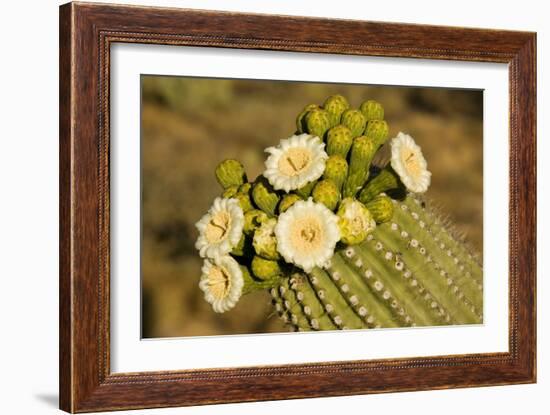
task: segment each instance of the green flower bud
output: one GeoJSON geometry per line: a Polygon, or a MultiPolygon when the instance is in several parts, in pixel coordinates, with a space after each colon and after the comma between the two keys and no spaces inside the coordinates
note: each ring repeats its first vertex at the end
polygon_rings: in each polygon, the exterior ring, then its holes
{"type": "Polygon", "coordinates": [[[354,197],[361,189],[366,181],[368,177],[368,171],[364,170],[352,173],[351,171],[345,181],[343,188],[342,193],[344,197],[354,197]]]}
{"type": "Polygon", "coordinates": [[[239,256],[243,256],[244,252],[245,244],[245,237],[244,233],[236,246],[235,246],[231,252],[232,255],[239,256]]]}
{"type": "Polygon", "coordinates": [[[336,154],[346,158],[353,141],[351,130],[347,127],[343,125],[337,125],[329,130],[327,134],[327,152],[328,156],[336,154]]]}
{"type": "Polygon", "coordinates": [[[222,194],[222,197],[227,198],[231,198],[235,197],[239,190],[239,186],[235,185],[231,186],[230,186],[225,189],[222,194]]]}
{"type": "MultiPolygon", "coordinates": [[[[260,279],[252,275],[248,267],[240,264],[240,268],[242,272],[243,280],[244,284],[243,285],[242,294],[244,295],[255,291],[269,289],[273,287],[278,287],[281,282],[282,273],[277,274],[269,279],[265,280],[260,279]]],[[[260,264],[260,269],[256,271],[262,272],[261,265],[260,264]]],[[[258,261],[256,261],[256,266],[258,266],[258,261]]]]}
{"type": "Polygon", "coordinates": [[[341,235],[341,241],[346,244],[351,245],[358,244],[364,241],[369,233],[375,229],[376,223],[368,209],[360,202],[352,198],[345,198],[340,204],[337,213],[339,220],[338,222],[341,235]]]}
{"type": "Polygon", "coordinates": [[[261,280],[268,280],[273,278],[282,273],[282,271],[277,261],[270,260],[262,258],[258,256],[254,256],[251,263],[251,268],[253,273],[255,277],[261,280]]]}
{"type": "Polygon", "coordinates": [[[258,255],[267,259],[277,260],[279,258],[279,254],[277,250],[277,240],[274,231],[275,225],[277,224],[277,220],[272,218],[262,223],[258,229],[254,232],[253,243],[254,250],[258,255]]]}
{"type": "Polygon", "coordinates": [[[377,148],[384,144],[388,137],[389,133],[389,128],[387,122],[383,120],[370,120],[367,124],[365,131],[365,135],[372,139],[376,144],[377,148]]]}
{"type": "Polygon", "coordinates": [[[244,284],[243,285],[242,293],[243,295],[249,293],[256,290],[256,282],[252,275],[251,275],[250,271],[248,267],[243,265],[241,265],[239,266],[242,272],[243,280],[244,284]]]}
{"type": "Polygon", "coordinates": [[[349,166],[350,174],[367,171],[367,178],[368,176],[368,172],[372,160],[377,150],[377,147],[375,143],[370,137],[361,136],[354,139],[351,149],[350,164],[349,166]]]}
{"type": "Polygon", "coordinates": [[[364,114],[366,121],[375,120],[384,120],[384,109],[381,104],[376,101],[372,100],[367,100],[361,104],[359,109],[364,114]]]}
{"type": "Polygon", "coordinates": [[[402,185],[397,175],[390,166],[388,166],[383,170],[374,178],[369,182],[366,185],[360,193],[358,198],[361,202],[365,204],[372,200],[378,195],[383,192],[394,189],[399,189],[402,185]]]}
{"type": "Polygon", "coordinates": [[[335,209],[337,205],[340,198],[340,193],[334,182],[330,180],[320,180],[316,185],[313,190],[312,195],[315,202],[324,204],[328,209],[333,210],[335,209]]]}
{"type": "Polygon", "coordinates": [[[221,162],[216,168],[215,173],[217,180],[224,189],[226,189],[231,186],[239,186],[243,184],[246,180],[246,176],[244,168],[242,164],[236,160],[228,159],[221,162]]]}
{"type": "Polygon", "coordinates": [[[377,196],[366,204],[367,209],[370,211],[374,219],[378,223],[384,223],[390,221],[393,215],[394,207],[391,198],[385,195],[377,196]]]}
{"type": "Polygon", "coordinates": [[[328,112],[322,109],[314,109],[309,111],[305,117],[307,128],[308,133],[323,139],[326,132],[330,127],[330,121],[328,112]]]}
{"type": "Polygon", "coordinates": [[[311,193],[317,182],[318,181],[313,181],[308,183],[301,188],[294,191],[300,196],[300,197],[304,199],[308,198],[311,194],[311,193]]]}
{"type": "Polygon", "coordinates": [[[239,201],[240,206],[244,213],[254,209],[254,207],[250,198],[249,193],[247,193],[237,192],[237,194],[233,197],[239,201]]]}
{"type": "Polygon", "coordinates": [[[267,214],[262,211],[258,209],[252,209],[254,210],[247,211],[244,215],[244,225],[243,229],[245,234],[250,236],[254,234],[254,233],[261,225],[263,223],[268,220],[267,214]]]}
{"type": "Polygon", "coordinates": [[[341,120],[341,124],[342,124],[349,128],[354,138],[362,135],[365,129],[366,125],[366,120],[363,114],[359,110],[347,109],[342,115],[341,120]]]}
{"type": "Polygon", "coordinates": [[[303,133],[307,131],[307,126],[305,120],[305,118],[308,112],[314,109],[319,109],[319,106],[315,104],[309,104],[299,113],[296,119],[296,124],[297,130],[299,133],[303,133]]]}
{"type": "Polygon", "coordinates": [[[274,217],[276,207],[279,200],[279,197],[276,192],[266,179],[262,176],[260,176],[253,185],[252,190],[252,197],[254,202],[258,207],[269,215],[274,217]]]}
{"type": "Polygon", "coordinates": [[[291,193],[284,195],[281,200],[278,207],[279,213],[283,213],[284,212],[293,205],[296,201],[301,200],[301,197],[294,193],[291,193]]]}
{"type": "Polygon", "coordinates": [[[323,107],[328,113],[331,127],[335,126],[339,124],[342,113],[349,108],[349,104],[345,97],[341,95],[334,95],[327,98],[324,103],[323,107]]]}
{"type": "Polygon", "coordinates": [[[342,188],[342,186],[345,181],[348,174],[348,164],[345,158],[339,155],[332,155],[327,159],[324,174],[324,178],[333,182],[336,186],[339,192],[342,188]]]}

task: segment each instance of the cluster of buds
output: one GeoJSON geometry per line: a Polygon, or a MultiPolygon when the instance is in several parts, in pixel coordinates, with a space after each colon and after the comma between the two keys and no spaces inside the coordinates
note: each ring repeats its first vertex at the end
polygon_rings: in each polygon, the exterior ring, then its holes
{"type": "Polygon", "coordinates": [[[372,167],[374,157],[388,139],[389,130],[381,103],[371,100],[363,102],[358,109],[351,108],[347,100],[340,94],[328,98],[322,106],[308,105],[296,118],[296,134],[280,141],[279,145],[266,149],[268,156],[263,174],[249,183],[244,168],[237,160],[224,160],[216,169],[216,177],[223,189],[222,195],[197,225],[200,234],[196,246],[205,261],[200,286],[215,311],[222,312],[232,308],[242,293],[259,288],[274,286],[298,268],[306,272],[330,262],[338,245],[360,245],[378,224],[392,220],[394,206],[389,195],[397,189],[418,193],[424,192],[430,184],[430,173],[420,149],[409,135],[399,133],[391,142],[391,163],[380,170],[372,167]]]}

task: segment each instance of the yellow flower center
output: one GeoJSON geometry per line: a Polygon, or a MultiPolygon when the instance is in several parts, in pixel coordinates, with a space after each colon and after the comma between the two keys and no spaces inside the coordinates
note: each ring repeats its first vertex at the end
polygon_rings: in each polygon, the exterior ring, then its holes
{"type": "Polygon", "coordinates": [[[222,299],[226,297],[231,287],[231,280],[230,276],[224,268],[215,266],[212,266],[208,275],[208,281],[209,289],[213,296],[217,299],[222,299]]]}
{"type": "Polygon", "coordinates": [[[210,243],[217,243],[224,239],[230,227],[231,223],[231,217],[229,213],[225,211],[220,212],[212,216],[209,222],[206,227],[205,234],[206,239],[210,243]]]}
{"type": "Polygon", "coordinates": [[[311,153],[305,148],[291,148],[279,159],[278,166],[280,172],[287,176],[295,176],[299,174],[309,166],[311,162],[311,153]]]}
{"type": "Polygon", "coordinates": [[[422,169],[418,159],[418,155],[413,150],[409,149],[405,149],[402,154],[402,159],[406,169],[412,176],[418,177],[422,171],[422,169]]]}
{"type": "Polygon", "coordinates": [[[291,241],[295,249],[300,252],[306,254],[314,252],[321,246],[324,239],[323,229],[317,218],[311,217],[307,217],[305,218],[297,219],[291,226],[291,241]]]}

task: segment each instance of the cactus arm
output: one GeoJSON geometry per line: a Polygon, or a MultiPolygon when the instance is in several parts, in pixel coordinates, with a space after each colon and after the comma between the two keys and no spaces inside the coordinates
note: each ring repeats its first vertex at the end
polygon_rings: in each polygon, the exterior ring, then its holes
{"type": "Polygon", "coordinates": [[[300,330],[311,330],[311,325],[309,320],[303,311],[303,305],[301,304],[296,296],[296,292],[291,288],[290,283],[290,278],[283,278],[280,285],[279,290],[279,294],[281,295],[285,307],[288,311],[290,317],[290,321],[300,330]]]}
{"type": "Polygon", "coordinates": [[[311,284],[310,279],[307,275],[296,273],[290,278],[290,287],[295,293],[296,297],[302,305],[302,310],[307,317],[308,315],[309,324],[313,330],[335,330],[338,328],[332,321],[325,309],[322,303],[311,284]]]}
{"type": "Polygon", "coordinates": [[[377,240],[373,235],[368,241],[363,244],[367,250],[375,250],[381,246],[380,252],[391,253],[391,258],[386,260],[387,264],[386,267],[393,267],[389,275],[394,274],[398,268],[402,268],[400,272],[401,279],[388,278],[396,284],[404,284],[405,290],[400,290],[400,294],[406,305],[408,310],[419,319],[422,325],[436,325],[451,324],[455,322],[453,318],[445,308],[438,300],[432,291],[425,286],[420,278],[410,269],[409,265],[403,257],[401,253],[397,253],[400,245],[394,242],[384,230],[384,227],[380,227],[376,233],[377,240]]]}
{"type": "MultiPolygon", "coordinates": [[[[393,282],[392,274],[388,273],[385,262],[378,253],[374,252],[371,248],[365,250],[362,246],[348,247],[340,256],[345,259],[355,272],[365,275],[365,282],[378,301],[386,307],[391,312],[394,325],[399,327],[424,325],[429,323],[421,320],[419,314],[413,314],[403,300],[402,294],[404,283],[401,287],[393,282]]],[[[393,327],[390,325],[384,325],[384,327],[393,327]]]]}
{"type": "MultiPolygon", "coordinates": [[[[456,294],[459,299],[479,318],[481,310],[483,299],[483,294],[482,285],[472,278],[470,272],[464,272],[455,264],[453,259],[448,255],[446,250],[442,249],[440,244],[434,240],[434,235],[438,235],[442,233],[441,228],[437,229],[433,228],[430,231],[425,223],[425,218],[423,213],[410,212],[410,208],[405,204],[401,204],[395,211],[395,220],[394,224],[397,228],[396,233],[402,233],[401,226],[405,228],[409,230],[409,240],[415,239],[421,241],[426,252],[425,256],[432,268],[439,272],[440,279],[446,279],[448,285],[456,294]],[[402,209],[404,205],[407,209],[402,209]],[[397,226],[397,221],[401,225],[397,226]]],[[[409,252],[417,252],[422,254],[420,244],[417,249],[410,249],[409,252]]],[[[482,273],[479,267],[475,275],[482,273]]]]}
{"type": "Polygon", "coordinates": [[[393,248],[398,251],[411,270],[416,275],[416,279],[423,282],[424,286],[430,291],[438,303],[460,324],[469,324],[478,323],[480,319],[476,311],[472,311],[470,301],[448,272],[441,267],[434,259],[432,252],[422,245],[411,227],[407,227],[408,232],[404,232],[401,227],[391,227],[400,221],[398,209],[396,209],[396,216],[393,223],[381,225],[375,234],[393,248]],[[389,232],[393,232],[393,236],[388,236],[389,232]]]}
{"type": "Polygon", "coordinates": [[[324,307],[334,324],[341,329],[345,328],[354,329],[363,328],[367,327],[362,320],[349,305],[346,300],[341,294],[337,286],[325,271],[315,267],[310,273],[312,285],[316,288],[318,294],[320,290],[323,294],[319,295],[324,307]]]}
{"type": "Polygon", "coordinates": [[[441,265],[441,271],[444,271],[449,278],[452,278],[455,283],[465,295],[467,299],[471,300],[472,305],[476,308],[478,314],[483,302],[482,269],[480,267],[470,263],[468,268],[465,269],[464,265],[460,262],[459,258],[453,255],[453,246],[456,246],[456,242],[452,245],[447,245],[441,241],[441,235],[448,233],[443,231],[444,228],[439,225],[431,224],[427,224],[422,220],[426,218],[408,208],[403,215],[410,214],[409,219],[420,224],[420,234],[427,236],[425,241],[427,249],[431,249],[434,254],[437,253],[437,262],[434,261],[434,266],[441,265]]]}
{"type": "Polygon", "coordinates": [[[270,293],[272,298],[272,303],[275,309],[279,316],[283,321],[284,323],[296,331],[298,331],[298,327],[292,323],[290,315],[291,314],[290,310],[286,307],[285,302],[280,294],[280,287],[274,287],[270,289],[270,293]]]}
{"type": "Polygon", "coordinates": [[[437,241],[440,249],[444,249],[446,254],[450,257],[454,264],[462,271],[470,272],[471,277],[481,286],[483,282],[482,265],[471,253],[467,248],[467,244],[457,241],[452,234],[430,210],[429,208],[423,209],[420,206],[422,202],[419,199],[410,197],[404,202],[409,208],[411,215],[414,213],[419,216],[424,212],[424,216],[426,224],[426,229],[430,234],[436,243],[437,241]]]}
{"type": "MultiPolygon", "coordinates": [[[[377,298],[376,291],[363,282],[369,278],[363,273],[358,273],[339,255],[335,255],[331,261],[331,266],[329,269],[329,273],[333,274],[337,272],[339,276],[337,283],[340,285],[340,291],[347,291],[346,295],[350,304],[362,318],[369,328],[392,327],[398,327],[399,325],[391,311],[384,300],[377,298]],[[342,288],[347,285],[347,289],[342,288]],[[356,300],[352,299],[356,296],[356,300]]],[[[334,275],[332,277],[334,281],[334,275]]]]}

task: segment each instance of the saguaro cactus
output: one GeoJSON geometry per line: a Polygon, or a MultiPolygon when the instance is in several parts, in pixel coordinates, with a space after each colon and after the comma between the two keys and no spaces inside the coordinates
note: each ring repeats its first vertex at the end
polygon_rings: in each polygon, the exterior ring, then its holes
{"type": "Polygon", "coordinates": [[[363,102],[358,109],[351,109],[343,96],[328,97],[323,106],[307,105],[297,118],[297,134],[266,150],[269,154],[263,176],[248,184],[241,164],[232,160],[222,162],[216,172],[218,180],[224,188],[222,195],[197,225],[200,235],[196,245],[205,262],[199,286],[216,312],[224,312],[234,306],[240,296],[254,290],[269,289],[275,309],[281,318],[296,330],[323,330],[423,326],[482,323],[483,317],[483,287],[482,268],[477,258],[430,206],[423,194],[429,187],[431,176],[421,150],[409,135],[400,133],[387,144],[388,128],[381,104],[371,100],[363,102]],[[391,162],[386,166],[372,168],[372,160],[383,144],[391,147],[391,162]]]}

